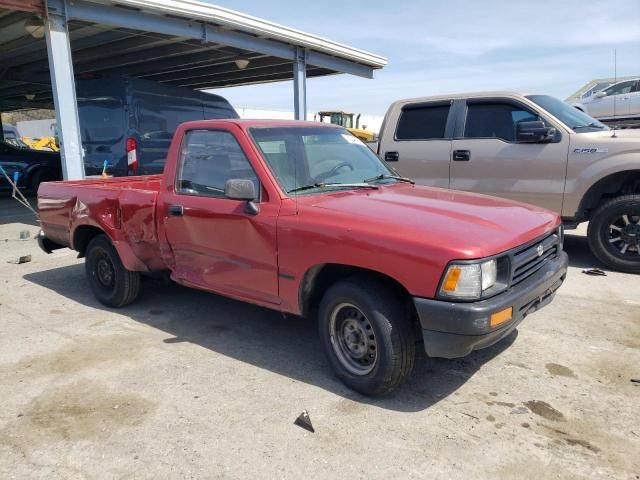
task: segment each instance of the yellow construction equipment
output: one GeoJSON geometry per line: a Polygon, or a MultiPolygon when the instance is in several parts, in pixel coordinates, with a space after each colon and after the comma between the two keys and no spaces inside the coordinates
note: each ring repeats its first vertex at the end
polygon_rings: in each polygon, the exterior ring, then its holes
{"type": "Polygon", "coordinates": [[[42,137],[37,139],[33,139],[29,137],[23,136],[21,138],[23,142],[27,144],[29,148],[37,150],[48,150],[56,152],[60,151],[54,136],[46,137],[42,137]]]}
{"type": "MultiPolygon", "coordinates": [[[[325,123],[323,119],[328,118],[330,123],[341,126],[345,128],[362,141],[375,141],[375,134],[366,130],[366,126],[360,129],[359,122],[361,114],[357,114],[341,111],[322,111],[317,114],[319,118],[318,121],[325,123]],[[355,118],[355,127],[354,124],[354,116],[355,118]]],[[[314,120],[317,118],[314,115],[314,120]]]]}

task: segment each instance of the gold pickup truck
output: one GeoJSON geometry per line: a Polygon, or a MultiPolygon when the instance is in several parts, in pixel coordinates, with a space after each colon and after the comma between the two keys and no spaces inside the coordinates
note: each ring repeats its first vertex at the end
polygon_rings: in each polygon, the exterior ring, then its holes
{"type": "Polygon", "coordinates": [[[588,238],[590,247],[597,258],[610,268],[622,271],[640,273],[640,130],[612,130],[585,113],[551,96],[504,92],[486,92],[417,98],[397,101],[388,110],[379,135],[379,143],[373,146],[381,158],[401,174],[425,185],[489,194],[537,205],[560,213],[566,228],[575,228],[579,223],[589,221],[588,238]]]}

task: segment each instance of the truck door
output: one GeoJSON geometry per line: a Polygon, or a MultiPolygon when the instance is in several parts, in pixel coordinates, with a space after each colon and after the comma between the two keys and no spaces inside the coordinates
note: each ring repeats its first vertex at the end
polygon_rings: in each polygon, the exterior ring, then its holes
{"type": "Polygon", "coordinates": [[[225,182],[230,179],[249,179],[254,182],[257,192],[261,192],[260,182],[238,139],[230,130],[191,130],[186,132],[180,148],[175,185],[164,192],[165,202],[161,209],[167,240],[173,252],[175,280],[222,294],[278,305],[276,241],[276,222],[280,199],[270,200],[263,195],[256,200],[259,212],[249,212],[245,201],[227,199],[224,194],[225,182]]]}
{"type": "Polygon", "coordinates": [[[553,126],[549,121],[541,117],[526,105],[511,99],[479,99],[467,101],[464,125],[461,123],[452,144],[451,181],[451,188],[497,196],[541,206],[557,212],[561,212],[568,152],[568,135],[557,134],[556,139],[551,143],[517,143],[516,136],[517,122],[543,120],[548,126],[553,126]]]}
{"type": "Polygon", "coordinates": [[[385,122],[386,127],[380,140],[380,156],[391,167],[395,169],[401,174],[413,179],[419,184],[445,188],[449,187],[449,176],[451,149],[451,141],[449,131],[452,127],[452,122],[448,122],[451,102],[438,102],[405,104],[399,109],[392,110],[389,117],[385,122]]]}

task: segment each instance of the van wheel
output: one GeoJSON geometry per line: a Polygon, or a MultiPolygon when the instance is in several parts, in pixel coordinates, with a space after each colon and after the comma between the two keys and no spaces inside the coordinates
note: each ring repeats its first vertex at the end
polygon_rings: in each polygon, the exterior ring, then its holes
{"type": "Polygon", "coordinates": [[[88,245],[86,252],[85,270],[92,290],[97,299],[106,306],[116,308],[122,307],[131,303],[137,298],[140,290],[140,273],[131,271],[125,269],[117,252],[106,235],[102,234],[93,238],[88,245]]]}
{"type": "Polygon", "coordinates": [[[626,195],[611,200],[599,207],[591,219],[588,228],[588,239],[591,250],[600,261],[612,269],[630,273],[640,273],[640,195],[626,195]]]}
{"type": "Polygon", "coordinates": [[[363,394],[373,396],[387,394],[398,388],[405,380],[413,368],[415,357],[415,337],[409,314],[397,297],[384,284],[366,279],[353,278],[338,282],[327,290],[320,304],[319,313],[319,326],[321,341],[332,368],[339,378],[351,388],[363,394]]]}

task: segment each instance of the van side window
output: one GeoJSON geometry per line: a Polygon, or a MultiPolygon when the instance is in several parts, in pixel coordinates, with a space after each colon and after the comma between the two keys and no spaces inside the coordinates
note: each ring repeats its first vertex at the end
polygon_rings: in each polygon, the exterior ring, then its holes
{"type": "Polygon", "coordinates": [[[504,103],[483,103],[479,104],[468,104],[464,135],[465,138],[497,138],[509,142],[516,142],[516,128],[518,123],[524,121],[535,121],[540,119],[536,114],[515,105],[504,103]]]}
{"type": "Polygon", "coordinates": [[[396,132],[396,140],[418,140],[443,139],[445,135],[445,129],[449,112],[450,105],[438,105],[428,106],[424,105],[414,106],[404,106],[400,115],[396,132]]]}
{"type": "Polygon", "coordinates": [[[181,147],[179,169],[177,178],[176,189],[178,193],[223,198],[225,185],[228,179],[248,179],[254,182],[257,192],[260,192],[259,181],[251,165],[234,136],[229,132],[213,130],[193,130],[186,133],[181,147]]]}

